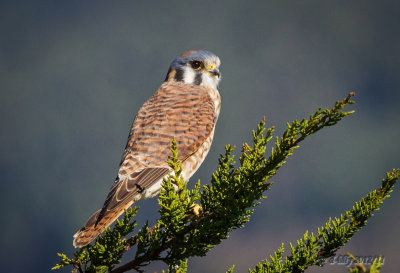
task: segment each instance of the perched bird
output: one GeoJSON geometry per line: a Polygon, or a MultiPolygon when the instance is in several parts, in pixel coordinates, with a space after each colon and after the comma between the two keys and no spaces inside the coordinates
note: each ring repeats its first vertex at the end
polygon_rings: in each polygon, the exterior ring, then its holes
{"type": "Polygon", "coordinates": [[[162,179],[172,171],[166,162],[171,154],[171,146],[174,136],[177,144],[178,156],[182,163],[182,176],[186,181],[194,174],[204,160],[210,148],[213,138],[215,126],[219,115],[221,102],[219,93],[217,89],[220,79],[219,67],[221,62],[216,55],[208,51],[200,50],[194,50],[181,53],[171,64],[164,82],[152,97],[144,103],[135,117],[122,158],[117,178],[111,188],[102,208],[94,213],[80,230],[74,235],[73,246],[78,247],[83,247],[90,243],[122,214],[132,204],[143,198],[153,197],[160,192],[162,179]]]}

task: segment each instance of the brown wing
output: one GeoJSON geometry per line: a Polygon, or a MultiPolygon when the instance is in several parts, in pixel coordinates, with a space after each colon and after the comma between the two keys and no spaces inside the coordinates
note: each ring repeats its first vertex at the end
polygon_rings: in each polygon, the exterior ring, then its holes
{"type": "Polygon", "coordinates": [[[211,98],[207,87],[186,85],[179,83],[169,83],[163,84],[160,88],[141,108],[135,118],[121,162],[117,179],[109,193],[102,209],[94,214],[80,231],[75,234],[74,247],[81,247],[88,244],[109,225],[117,219],[120,214],[136,200],[141,198],[141,193],[149,188],[167,174],[170,170],[166,162],[171,154],[171,146],[174,136],[177,142],[179,160],[184,161],[195,153],[213,132],[217,118],[214,103],[211,98]]]}

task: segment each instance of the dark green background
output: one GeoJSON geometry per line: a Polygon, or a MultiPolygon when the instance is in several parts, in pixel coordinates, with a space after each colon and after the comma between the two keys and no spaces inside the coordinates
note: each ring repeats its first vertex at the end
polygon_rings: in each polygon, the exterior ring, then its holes
{"type": "MultiPolygon", "coordinates": [[[[103,202],[115,176],[132,120],[141,105],[162,83],[170,63],[179,53],[191,49],[207,49],[221,57],[223,78],[220,87],[222,110],[209,156],[192,180],[200,179],[204,185],[215,169],[218,156],[227,143],[238,145],[250,140],[250,132],[265,114],[269,126],[275,125],[280,135],[286,122],[307,116],[319,107],[328,107],[352,91],[356,93],[356,114],[306,140],[274,178],[275,184],[246,227],[233,232],[230,238],[211,251],[207,257],[190,259],[190,272],[223,272],[233,264],[237,266],[236,272],[244,272],[260,260],[266,258],[284,242],[295,241],[306,230],[314,231],[331,216],[336,216],[378,185],[385,172],[400,165],[400,52],[400,4],[396,1],[42,1],[0,1],[0,120],[1,124],[0,189],[1,248],[0,261],[2,272],[46,272],[58,261],[57,252],[73,253],[72,235],[103,202]]],[[[356,255],[385,255],[384,272],[395,272],[400,266],[400,246],[399,227],[400,193],[398,187],[382,208],[339,254],[349,251],[356,255]]],[[[156,199],[140,202],[139,224],[148,219],[153,225],[157,215],[156,199]]],[[[322,269],[314,268],[307,272],[348,272],[344,265],[328,265],[322,269]]],[[[150,267],[152,271],[160,272],[163,265],[159,263],[150,267]]]]}

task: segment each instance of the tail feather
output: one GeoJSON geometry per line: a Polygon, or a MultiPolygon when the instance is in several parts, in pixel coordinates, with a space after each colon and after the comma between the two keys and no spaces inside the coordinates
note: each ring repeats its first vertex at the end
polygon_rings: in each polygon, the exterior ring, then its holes
{"type": "Polygon", "coordinates": [[[129,207],[135,202],[142,198],[146,198],[156,193],[160,190],[162,178],[169,172],[172,171],[167,167],[152,167],[148,168],[142,169],[134,173],[130,174],[129,178],[121,179],[117,178],[112,187],[103,206],[103,208],[95,212],[88,220],[82,229],[79,230],[74,236],[73,245],[80,248],[89,244],[110,225],[129,207]]]}
{"type": "Polygon", "coordinates": [[[111,210],[107,210],[102,217],[100,221],[96,222],[101,211],[101,209],[95,212],[88,220],[85,224],[79,231],[75,233],[73,243],[74,247],[81,248],[89,244],[110,225],[123,213],[125,209],[129,207],[133,202],[129,202],[123,206],[119,206],[111,210]]]}

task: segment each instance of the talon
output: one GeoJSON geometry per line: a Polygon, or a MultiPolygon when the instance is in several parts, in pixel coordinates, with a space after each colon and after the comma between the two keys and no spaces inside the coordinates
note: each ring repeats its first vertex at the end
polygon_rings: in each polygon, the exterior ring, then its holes
{"type": "Polygon", "coordinates": [[[192,213],[197,216],[199,216],[203,211],[202,207],[200,205],[196,204],[192,207],[192,213]]]}

